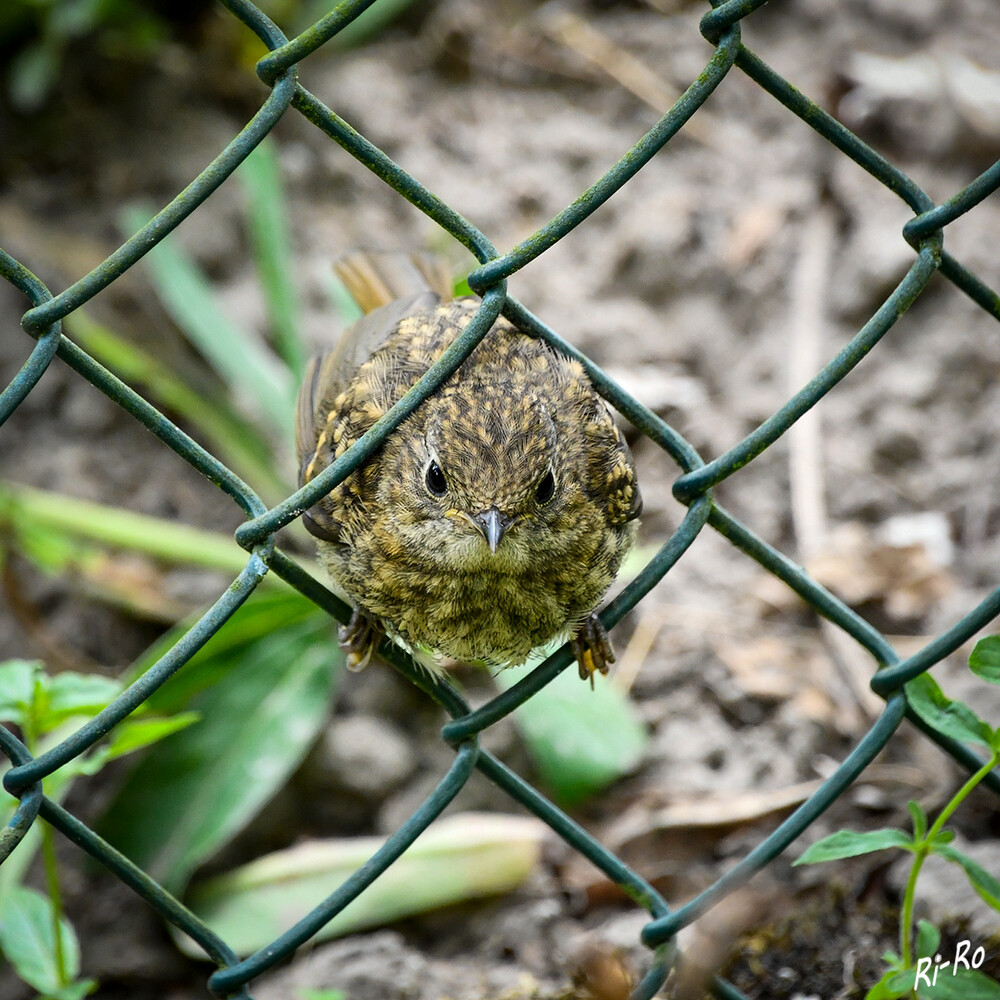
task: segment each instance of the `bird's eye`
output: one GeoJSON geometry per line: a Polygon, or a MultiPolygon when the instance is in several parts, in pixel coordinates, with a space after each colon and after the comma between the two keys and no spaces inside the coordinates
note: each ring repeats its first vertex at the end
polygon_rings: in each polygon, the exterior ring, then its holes
{"type": "Polygon", "coordinates": [[[432,495],[439,497],[443,496],[447,491],[447,483],[443,472],[437,462],[432,459],[428,465],[425,474],[425,483],[428,490],[432,495]]]}
{"type": "Polygon", "coordinates": [[[536,489],[536,499],[538,503],[543,504],[547,503],[552,499],[555,489],[555,481],[551,468],[540,481],[536,489]]]}

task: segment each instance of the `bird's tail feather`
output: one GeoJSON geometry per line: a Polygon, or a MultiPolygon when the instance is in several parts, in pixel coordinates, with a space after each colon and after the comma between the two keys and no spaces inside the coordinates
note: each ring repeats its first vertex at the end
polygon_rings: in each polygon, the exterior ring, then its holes
{"type": "Polygon", "coordinates": [[[333,265],[335,272],[362,311],[367,314],[396,300],[408,297],[421,292],[432,291],[445,302],[453,297],[453,286],[447,263],[436,255],[428,253],[409,253],[401,251],[383,251],[355,250],[346,253],[336,260],[333,265]]]}

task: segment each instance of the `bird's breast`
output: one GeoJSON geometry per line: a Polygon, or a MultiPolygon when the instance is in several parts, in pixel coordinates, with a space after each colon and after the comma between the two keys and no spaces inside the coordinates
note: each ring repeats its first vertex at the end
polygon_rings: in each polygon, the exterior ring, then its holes
{"type": "Polygon", "coordinates": [[[602,548],[587,565],[550,558],[528,558],[512,538],[505,537],[494,554],[479,535],[456,548],[450,545],[447,559],[438,547],[432,559],[425,549],[406,544],[394,531],[386,531],[381,544],[371,545],[380,533],[370,531],[363,543],[328,554],[327,567],[332,577],[354,602],[385,623],[387,630],[411,646],[424,646],[454,659],[504,665],[523,662],[531,651],[571,628],[597,605],[614,576],[620,556],[616,546],[602,548]]]}

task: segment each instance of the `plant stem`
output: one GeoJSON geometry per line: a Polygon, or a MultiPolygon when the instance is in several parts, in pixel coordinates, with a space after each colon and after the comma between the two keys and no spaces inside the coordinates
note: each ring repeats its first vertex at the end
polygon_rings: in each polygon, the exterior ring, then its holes
{"type": "MultiPolygon", "coordinates": [[[[916,847],[914,860],[904,893],[900,922],[900,949],[903,968],[909,969],[913,963],[912,945],[913,935],[912,926],[916,884],[920,871],[934,841],[943,829],[946,822],[977,785],[1000,763],[1000,752],[994,752],[981,768],[972,774],[941,811],[928,831],[916,847]]],[[[919,1000],[915,985],[911,997],[919,1000]]]]}
{"type": "MultiPolygon", "coordinates": [[[[68,980],[62,930],[62,906],[57,863],[52,828],[44,820],[40,824],[41,852],[52,918],[53,954],[60,987],[68,985],[68,980]]],[[[24,741],[33,757],[38,754],[39,722],[37,714],[41,698],[41,680],[36,672],[34,693],[24,727],[24,741]]]]}
{"type": "MultiPolygon", "coordinates": [[[[912,964],[912,933],[913,911],[915,900],[915,890],[918,876],[928,852],[928,842],[926,837],[918,846],[915,852],[915,856],[904,894],[900,922],[900,948],[903,968],[909,969],[912,964]]],[[[914,989],[913,996],[916,1000],[916,990],[914,989]]]]}
{"type": "Polygon", "coordinates": [[[971,792],[1000,762],[1000,752],[994,752],[981,768],[972,775],[944,808],[928,831],[925,840],[929,842],[940,832],[944,825],[958,807],[971,792]]]}
{"type": "Polygon", "coordinates": [[[55,966],[60,986],[68,985],[62,933],[62,905],[54,840],[51,827],[43,821],[41,828],[42,854],[47,888],[51,909],[55,966]]]}

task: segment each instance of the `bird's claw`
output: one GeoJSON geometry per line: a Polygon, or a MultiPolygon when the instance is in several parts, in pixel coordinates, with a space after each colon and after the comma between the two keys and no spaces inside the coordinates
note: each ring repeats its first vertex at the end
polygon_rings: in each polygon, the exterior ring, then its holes
{"type": "Polygon", "coordinates": [[[353,672],[359,672],[367,666],[384,633],[379,625],[363,611],[354,607],[349,623],[338,628],[338,640],[341,647],[346,653],[346,667],[353,672]]]}
{"type": "Polygon", "coordinates": [[[615,662],[615,654],[606,630],[596,614],[591,613],[581,624],[571,640],[570,645],[578,663],[579,675],[582,680],[589,680],[593,690],[595,673],[607,674],[610,664],[615,662]]]}

